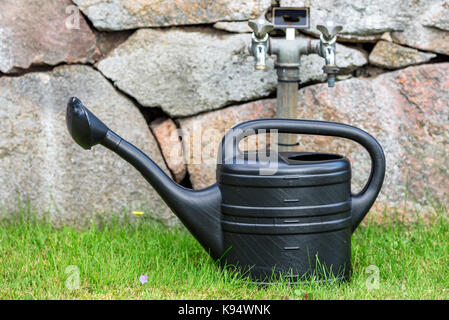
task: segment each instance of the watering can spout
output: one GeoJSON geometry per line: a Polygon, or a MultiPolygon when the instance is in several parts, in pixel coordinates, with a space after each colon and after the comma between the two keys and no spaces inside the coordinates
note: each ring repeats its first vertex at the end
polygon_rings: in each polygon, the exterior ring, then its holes
{"type": "Polygon", "coordinates": [[[68,130],[75,142],[85,149],[90,149],[95,145],[100,144],[114,152],[137,169],[154,188],[186,227],[209,253],[214,260],[221,257],[223,251],[220,219],[221,215],[220,211],[221,195],[217,184],[202,190],[195,191],[185,188],[177,184],[153,161],[135,146],[123,139],[112,131],[90,111],[84,105],[78,98],[73,97],[68,101],[66,119],[68,130]]]}

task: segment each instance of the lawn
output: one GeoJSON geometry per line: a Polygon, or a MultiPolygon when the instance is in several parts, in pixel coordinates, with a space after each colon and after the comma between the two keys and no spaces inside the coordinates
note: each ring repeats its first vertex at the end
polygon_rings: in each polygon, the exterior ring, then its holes
{"type": "Polygon", "coordinates": [[[167,228],[143,215],[141,223],[117,222],[95,226],[78,231],[71,227],[56,228],[48,223],[26,217],[28,212],[21,212],[16,219],[0,221],[0,298],[5,299],[449,299],[449,222],[447,210],[440,210],[432,221],[418,221],[405,225],[392,218],[382,225],[371,220],[354,232],[352,248],[353,274],[351,281],[339,284],[324,284],[312,283],[293,286],[282,283],[265,286],[258,286],[249,282],[243,277],[230,271],[220,270],[190,234],[183,228],[167,228]],[[143,274],[148,281],[142,284],[139,280],[143,274]]]}

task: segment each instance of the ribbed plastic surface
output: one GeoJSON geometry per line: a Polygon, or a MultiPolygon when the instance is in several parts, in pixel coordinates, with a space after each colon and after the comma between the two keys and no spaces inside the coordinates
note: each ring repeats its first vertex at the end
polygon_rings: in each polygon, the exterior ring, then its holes
{"type": "Polygon", "coordinates": [[[227,251],[223,259],[226,264],[238,266],[243,271],[249,273],[255,281],[266,282],[282,273],[293,282],[315,275],[326,277],[347,278],[350,270],[351,206],[350,179],[351,177],[349,160],[339,155],[318,153],[280,153],[277,169],[272,175],[260,175],[261,162],[248,160],[237,164],[223,164],[218,166],[217,178],[222,196],[222,223],[224,246],[227,251]]]}

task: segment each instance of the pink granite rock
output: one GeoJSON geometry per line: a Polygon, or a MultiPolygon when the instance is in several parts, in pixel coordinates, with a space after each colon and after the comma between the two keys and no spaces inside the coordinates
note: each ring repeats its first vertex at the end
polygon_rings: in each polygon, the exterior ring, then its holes
{"type": "Polygon", "coordinates": [[[416,23],[402,32],[394,32],[391,34],[393,41],[398,43],[404,45],[426,51],[430,51],[442,54],[449,55],[449,32],[447,31],[436,28],[424,26],[418,23],[416,23]]]}
{"type": "MultiPolygon", "coordinates": [[[[198,116],[179,120],[180,126],[182,130],[184,150],[191,182],[195,189],[200,189],[209,186],[215,182],[215,177],[216,161],[219,144],[224,134],[230,129],[241,122],[261,118],[270,118],[274,117],[275,111],[274,106],[275,100],[261,100],[259,101],[238,106],[226,108],[218,111],[202,114],[198,116]]],[[[241,143],[247,143],[246,149],[255,149],[258,141],[263,142],[262,139],[258,139],[253,137],[241,143]]]]}
{"type": "Polygon", "coordinates": [[[124,30],[148,27],[183,25],[205,24],[220,21],[246,20],[251,17],[255,17],[269,8],[271,4],[271,0],[249,0],[245,1],[229,0],[178,0],[174,1],[136,0],[74,0],[98,30],[124,30]]]}
{"type": "Polygon", "coordinates": [[[0,72],[6,73],[15,72],[21,69],[26,69],[33,65],[56,65],[60,63],[80,63],[93,62],[99,53],[96,47],[96,40],[95,36],[79,11],[70,0],[29,0],[25,1],[3,0],[0,3],[0,72]]]}
{"type": "MultiPolygon", "coordinates": [[[[387,172],[381,199],[388,199],[396,203],[403,201],[406,196],[424,202],[431,195],[441,199],[449,193],[448,173],[449,165],[447,159],[449,155],[449,107],[449,63],[414,66],[396,72],[386,73],[373,79],[353,79],[337,83],[335,92],[322,85],[312,86],[304,89],[300,95],[299,112],[301,118],[332,120],[357,126],[367,131],[379,140],[385,151],[387,162],[387,172]]],[[[354,161],[354,180],[356,188],[360,188],[368,176],[369,160],[367,153],[357,146],[341,141],[330,142],[329,138],[320,138],[316,147],[323,149],[333,149],[350,156],[354,161]]]]}
{"type": "Polygon", "coordinates": [[[369,56],[369,61],[372,65],[388,69],[397,69],[413,65],[423,64],[436,57],[436,54],[432,53],[421,52],[415,49],[406,47],[387,41],[382,41],[377,42],[377,43],[371,52],[369,56]]]}
{"type": "Polygon", "coordinates": [[[67,129],[65,118],[67,101],[70,96],[78,96],[89,109],[116,132],[136,145],[154,161],[165,172],[169,174],[155,139],[148,128],[143,116],[131,101],[117,92],[114,88],[100,73],[89,66],[74,65],[57,67],[50,72],[31,72],[21,76],[4,76],[0,79],[0,202],[5,214],[17,212],[18,198],[32,208],[38,210],[37,214],[43,216],[56,223],[67,223],[79,226],[88,225],[101,214],[105,219],[111,217],[110,213],[124,214],[130,216],[132,211],[143,211],[146,215],[163,220],[169,225],[177,221],[174,216],[157,193],[135,168],[112,152],[100,146],[93,147],[91,151],[85,151],[73,141],[67,129]]]}
{"type": "Polygon", "coordinates": [[[176,125],[173,120],[160,118],[152,122],[150,126],[154,135],[158,141],[162,154],[164,157],[167,165],[174,177],[175,181],[179,182],[183,180],[186,175],[187,169],[184,159],[183,152],[176,125]]]}

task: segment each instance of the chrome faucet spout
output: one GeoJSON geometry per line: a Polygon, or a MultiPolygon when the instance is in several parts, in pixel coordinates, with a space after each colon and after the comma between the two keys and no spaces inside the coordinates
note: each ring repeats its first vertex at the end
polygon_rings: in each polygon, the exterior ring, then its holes
{"type": "Polygon", "coordinates": [[[335,23],[328,18],[325,24],[317,25],[317,29],[321,32],[320,41],[320,54],[325,60],[325,65],[323,68],[324,73],[326,73],[328,78],[328,86],[332,88],[335,84],[336,73],[337,74],[339,70],[336,64],[336,45],[337,35],[343,28],[341,24],[335,23]]]}
{"type": "Polygon", "coordinates": [[[336,36],[329,41],[325,39],[321,34],[320,41],[320,54],[325,60],[325,65],[323,68],[324,73],[326,73],[328,78],[328,87],[334,87],[335,83],[335,77],[339,70],[336,64],[336,36]]]}
{"type": "Polygon", "coordinates": [[[249,49],[250,53],[256,58],[255,70],[267,70],[266,59],[268,53],[269,39],[269,32],[273,30],[274,27],[272,23],[268,22],[265,18],[264,13],[261,16],[254,20],[250,20],[248,24],[253,30],[252,36],[252,40],[249,49]]]}
{"type": "Polygon", "coordinates": [[[256,60],[255,69],[258,70],[267,70],[266,59],[268,51],[268,41],[269,37],[267,33],[263,39],[258,39],[253,33],[252,37],[252,41],[249,49],[251,53],[255,58],[256,60]]]}

